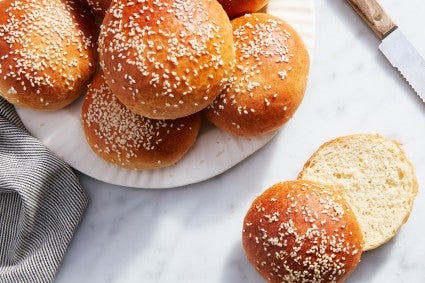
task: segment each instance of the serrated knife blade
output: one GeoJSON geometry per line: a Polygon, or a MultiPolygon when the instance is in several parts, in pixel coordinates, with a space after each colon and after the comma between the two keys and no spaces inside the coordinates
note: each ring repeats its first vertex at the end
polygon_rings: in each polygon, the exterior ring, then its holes
{"type": "Polygon", "coordinates": [[[381,40],[379,48],[394,68],[396,68],[424,103],[425,103],[425,60],[407,38],[396,24],[389,17],[377,0],[347,0],[352,7],[361,17],[381,40]]]}
{"type": "Polygon", "coordinates": [[[399,70],[399,71],[413,89],[425,103],[424,95],[425,97],[425,61],[423,58],[415,48],[409,41],[400,29],[398,27],[384,38],[379,46],[379,48],[389,61],[393,67],[399,70]]]}

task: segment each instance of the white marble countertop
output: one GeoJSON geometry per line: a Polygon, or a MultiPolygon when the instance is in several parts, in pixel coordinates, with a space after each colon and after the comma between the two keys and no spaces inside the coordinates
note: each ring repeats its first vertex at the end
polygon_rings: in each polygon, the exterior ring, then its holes
{"type": "MultiPolygon", "coordinates": [[[[377,249],[363,254],[362,261],[348,281],[349,283],[368,282],[425,282],[425,243],[422,239],[425,231],[425,195],[423,191],[425,182],[425,107],[377,49],[379,42],[347,4],[341,0],[315,0],[316,18],[316,43],[309,84],[305,99],[294,117],[267,146],[224,174],[204,182],[176,189],[160,190],[131,189],[109,185],[79,174],[79,178],[91,197],[91,203],[56,276],[55,283],[71,283],[80,282],[97,283],[182,282],[189,283],[210,282],[235,283],[264,282],[247,261],[241,245],[241,228],[243,218],[252,200],[265,189],[277,182],[296,178],[300,168],[317,147],[327,140],[347,134],[369,132],[378,133],[401,142],[409,158],[415,166],[420,188],[410,219],[392,241],[377,249]]],[[[425,3],[421,0],[381,0],[382,4],[407,35],[416,45],[420,52],[425,56],[425,3]]]]}

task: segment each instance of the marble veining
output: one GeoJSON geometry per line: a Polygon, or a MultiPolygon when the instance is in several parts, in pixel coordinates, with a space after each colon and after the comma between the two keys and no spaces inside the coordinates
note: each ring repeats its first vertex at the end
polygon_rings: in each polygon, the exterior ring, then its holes
{"type": "MultiPolygon", "coordinates": [[[[294,179],[306,160],[320,144],[335,137],[351,133],[376,132],[401,142],[409,158],[415,166],[420,188],[411,217],[395,238],[382,247],[364,254],[361,263],[349,279],[348,283],[374,283],[425,282],[425,243],[422,239],[425,232],[425,200],[423,191],[425,182],[425,108],[377,49],[379,41],[344,1],[334,0],[316,0],[316,44],[308,88],[304,101],[295,116],[268,145],[246,160],[218,177],[196,184],[181,188],[160,191],[124,188],[102,183],[79,173],[79,178],[91,196],[91,204],[69,248],[55,279],[54,283],[73,283],[77,282],[98,283],[152,283],[178,282],[193,283],[253,283],[264,282],[246,260],[241,244],[241,229],[243,218],[252,200],[266,188],[280,181],[294,179]]],[[[421,52],[425,56],[425,39],[423,31],[425,24],[425,4],[420,0],[381,0],[382,4],[421,52]]]]}

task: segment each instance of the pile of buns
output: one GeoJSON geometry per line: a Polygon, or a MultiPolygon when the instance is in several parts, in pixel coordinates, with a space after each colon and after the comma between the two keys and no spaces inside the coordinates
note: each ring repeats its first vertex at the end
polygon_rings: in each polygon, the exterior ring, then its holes
{"type": "Polygon", "coordinates": [[[355,269],[361,258],[362,252],[377,248],[394,237],[400,228],[407,220],[411,212],[418,188],[416,177],[412,166],[398,143],[376,134],[358,134],[334,139],[322,145],[305,164],[296,181],[289,181],[276,184],[264,192],[254,200],[245,217],[243,226],[242,241],[248,259],[261,275],[269,282],[275,283],[290,282],[344,282],[355,269]]]}
{"type": "Polygon", "coordinates": [[[180,160],[196,141],[202,115],[217,127],[232,134],[242,136],[259,136],[278,129],[292,117],[303,99],[309,68],[309,54],[301,38],[295,30],[283,20],[264,13],[255,13],[269,1],[205,0],[84,0],[84,6],[77,0],[8,0],[0,2],[0,41],[0,95],[15,105],[40,110],[56,110],[66,107],[82,95],[86,96],[82,113],[82,123],[88,144],[102,158],[119,166],[134,169],[151,169],[169,166],[180,160]]]}

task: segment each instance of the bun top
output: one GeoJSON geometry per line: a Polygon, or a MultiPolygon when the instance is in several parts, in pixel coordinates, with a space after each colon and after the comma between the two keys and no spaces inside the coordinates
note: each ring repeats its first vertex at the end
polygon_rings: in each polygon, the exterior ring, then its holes
{"type": "Polygon", "coordinates": [[[23,0],[21,1],[0,1],[0,93],[10,102],[16,105],[37,109],[57,109],[65,106],[78,97],[95,70],[97,58],[95,41],[97,36],[97,32],[89,13],[80,8],[80,4],[74,1],[52,0],[23,0]]]}
{"type": "Polygon", "coordinates": [[[407,220],[411,212],[418,189],[418,185],[413,166],[409,161],[399,144],[380,135],[374,134],[357,134],[336,138],[322,145],[310,158],[304,166],[298,178],[337,186],[343,193],[345,198],[349,202],[359,221],[365,241],[364,250],[371,250],[389,241],[407,220]]]}
{"type": "Polygon", "coordinates": [[[199,113],[173,120],[154,120],[136,114],[127,109],[114,95],[105,81],[101,71],[90,85],[82,107],[82,124],[87,141],[95,153],[109,162],[122,167],[132,169],[154,169],[170,166],[180,160],[192,146],[196,140],[201,121],[199,113]]]}
{"type": "Polygon", "coordinates": [[[253,13],[232,20],[236,53],[237,65],[228,87],[213,102],[207,109],[207,117],[218,127],[236,135],[247,136],[254,136],[267,133],[277,129],[290,119],[295,113],[303,99],[307,83],[310,63],[308,51],[302,39],[292,26],[279,18],[263,13],[253,13]]]}
{"type": "Polygon", "coordinates": [[[106,79],[115,95],[131,110],[143,116],[158,119],[173,119],[197,112],[204,108],[223,90],[233,70],[235,57],[231,24],[225,12],[217,1],[199,0],[147,0],[139,2],[125,0],[113,2],[104,19],[99,40],[101,64],[104,70],[106,79]]]}
{"type": "Polygon", "coordinates": [[[361,257],[363,240],[357,219],[346,202],[339,193],[332,188],[306,181],[290,181],[276,184],[264,192],[254,200],[244,220],[242,240],[248,258],[266,280],[273,283],[296,282],[343,282],[355,268],[361,257]]]}

